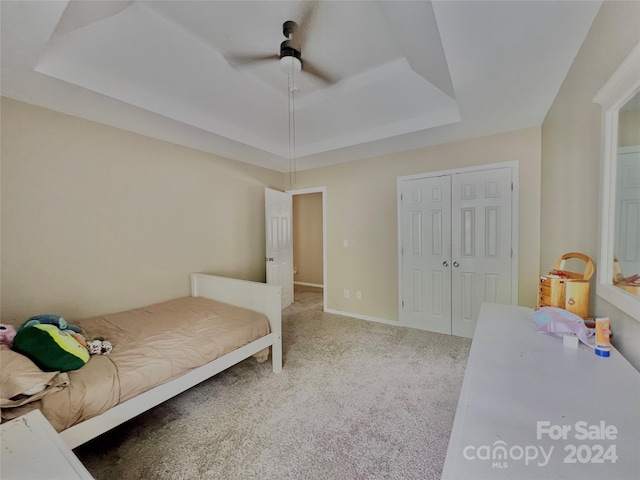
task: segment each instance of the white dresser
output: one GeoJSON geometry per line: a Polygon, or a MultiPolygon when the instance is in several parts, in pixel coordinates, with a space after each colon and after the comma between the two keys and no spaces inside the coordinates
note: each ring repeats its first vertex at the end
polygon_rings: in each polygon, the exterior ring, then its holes
{"type": "Polygon", "coordinates": [[[39,410],[34,410],[25,415],[0,426],[1,443],[0,466],[0,475],[3,480],[53,480],[94,479],[69,448],[39,410]]]}
{"type": "Polygon", "coordinates": [[[485,303],[481,308],[470,352],[441,479],[619,479],[640,480],[640,373],[613,347],[609,358],[597,357],[591,348],[580,344],[578,348],[564,347],[562,339],[539,334],[529,308],[485,303]]]}

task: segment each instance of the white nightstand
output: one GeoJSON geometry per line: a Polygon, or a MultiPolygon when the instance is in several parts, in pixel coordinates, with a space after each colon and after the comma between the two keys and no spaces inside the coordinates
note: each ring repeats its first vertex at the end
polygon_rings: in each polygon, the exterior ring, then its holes
{"type": "Polygon", "coordinates": [[[1,447],[0,462],[1,479],[13,480],[28,479],[66,480],[77,479],[94,479],[91,475],[65,443],[39,410],[35,410],[25,415],[0,426],[1,447]]]}

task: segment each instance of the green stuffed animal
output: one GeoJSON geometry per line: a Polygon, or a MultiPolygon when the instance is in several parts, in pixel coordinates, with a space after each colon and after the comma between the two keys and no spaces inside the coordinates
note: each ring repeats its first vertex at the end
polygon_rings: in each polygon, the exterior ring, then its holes
{"type": "Polygon", "coordinates": [[[28,357],[40,368],[45,371],[66,371],[75,370],[87,363],[90,357],[79,327],[69,324],[60,316],[47,314],[29,318],[18,330],[13,341],[12,349],[28,357]]]}

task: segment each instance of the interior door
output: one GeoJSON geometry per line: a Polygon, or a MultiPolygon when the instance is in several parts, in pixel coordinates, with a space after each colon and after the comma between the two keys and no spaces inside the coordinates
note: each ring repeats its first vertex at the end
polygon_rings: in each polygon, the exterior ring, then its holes
{"type": "Polygon", "coordinates": [[[266,280],[268,284],[274,284],[281,287],[283,309],[293,302],[293,253],[292,230],[292,198],[290,194],[270,189],[265,189],[266,259],[266,280]]]}
{"type": "Polygon", "coordinates": [[[452,314],[451,334],[472,338],[481,303],[485,301],[496,303],[510,304],[512,283],[511,275],[512,249],[511,234],[512,183],[510,167],[457,174],[452,176],[452,314]]]}
{"type": "Polygon", "coordinates": [[[451,218],[450,189],[451,177],[447,176],[422,178],[403,182],[402,194],[402,218],[401,231],[402,243],[403,307],[401,311],[401,322],[405,325],[442,333],[451,334],[451,218]]]}

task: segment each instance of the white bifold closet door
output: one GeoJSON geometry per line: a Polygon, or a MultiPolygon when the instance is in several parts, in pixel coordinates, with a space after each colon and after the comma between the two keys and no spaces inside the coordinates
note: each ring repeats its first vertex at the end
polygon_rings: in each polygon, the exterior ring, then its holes
{"type": "Polygon", "coordinates": [[[480,306],[483,301],[510,304],[512,296],[512,255],[511,232],[512,184],[510,167],[421,178],[403,181],[401,188],[402,219],[400,228],[402,265],[400,321],[403,325],[443,333],[472,337],[480,306]]]}

